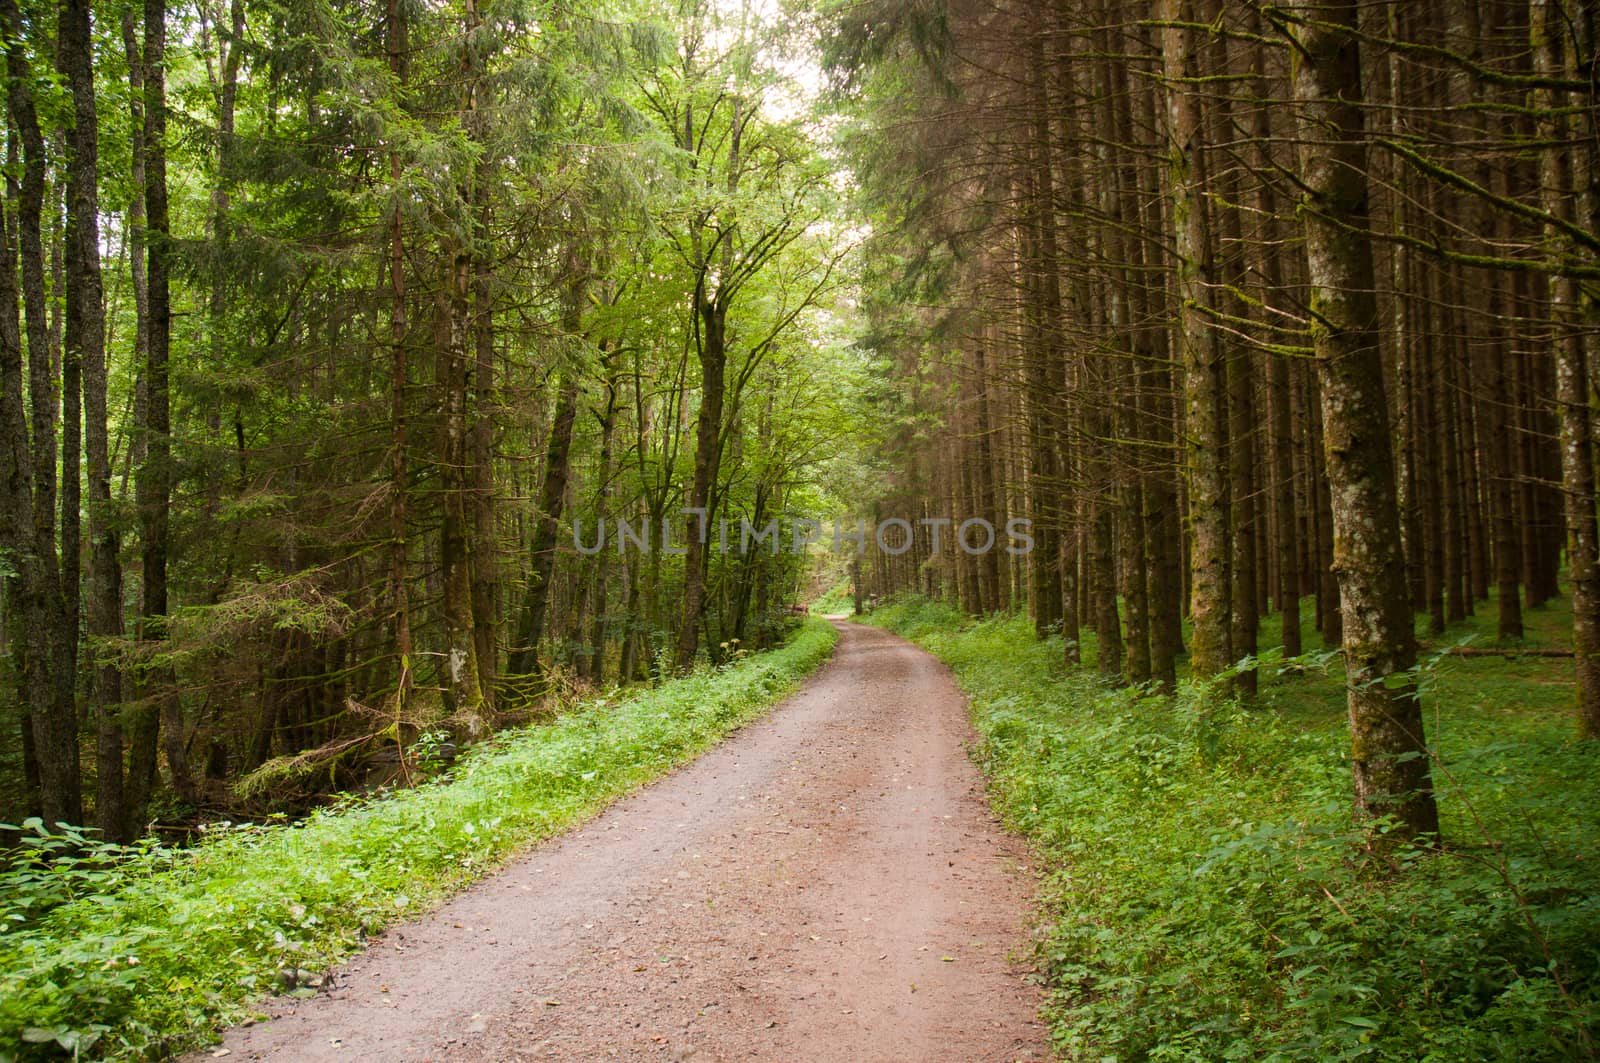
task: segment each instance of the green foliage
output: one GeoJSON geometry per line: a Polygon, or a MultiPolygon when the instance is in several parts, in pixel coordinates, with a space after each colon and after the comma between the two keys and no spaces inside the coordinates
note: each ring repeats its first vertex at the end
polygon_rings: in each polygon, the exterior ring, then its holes
{"type": "Polygon", "coordinates": [[[1557,714],[1508,714],[1507,682],[1486,698],[1445,671],[1436,687],[1450,706],[1429,719],[1443,756],[1436,769],[1447,845],[1443,853],[1409,853],[1396,868],[1365,861],[1350,817],[1349,770],[1338,682],[1321,675],[1293,677],[1252,711],[1191,681],[1172,699],[1103,686],[1088,670],[1062,671],[1060,640],[1035,641],[1024,617],[969,623],[945,607],[910,601],[878,610],[873,619],[915,639],[949,663],[968,692],[999,809],[1046,858],[1051,933],[1042,947],[1056,1047],[1070,1060],[1566,1060],[1590,1055],[1600,1026],[1600,846],[1593,829],[1600,748],[1572,740],[1569,722],[1557,714]]]}
{"type": "Polygon", "coordinates": [[[443,730],[435,730],[422,733],[411,748],[417,759],[418,768],[427,778],[439,774],[453,757],[455,748],[450,732],[443,730]]]}
{"type": "Polygon", "coordinates": [[[148,1058],[196,1043],[219,1025],[248,1015],[249,1002],[270,990],[276,969],[325,967],[388,923],[413,914],[528,845],[591,815],[613,799],[682,763],[771,705],[827,656],[837,635],[822,621],[810,621],[785,647],[643,691],[598,698],[548,724],[508,733],[461,756],[446,779],[379,801],[321,810],[295,826],[219,825],[193,851],[103,846],[72,832],[58,835],[31,821],[21,861],[0,877],[0,1060],[46,1058],[67,1051],[92,1052],[94,1058],[148,1058]]]}
{"type": "Polygon", "coordinates": [[[832,615],[854,613],[854,600],[850,579],[845,579],[834,585],[823,595],[810,604],[810,612],[815,615],[832,615]]]}

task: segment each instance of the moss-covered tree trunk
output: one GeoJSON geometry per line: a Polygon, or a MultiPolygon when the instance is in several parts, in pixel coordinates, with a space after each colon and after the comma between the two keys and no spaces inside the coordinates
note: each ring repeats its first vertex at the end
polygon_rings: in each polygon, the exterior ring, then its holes
{"type": "MultiPolygon", "coordinates": [[[[1576,662],[1576,696],[1582,734],[1600,739],[1600,531],[1597,527],[1591,401],[1587,362],[1592,339],[1580,330],[1579,312],[1593,318],[1593,305],[1580,307],[1580,289],[1574,277],[1557,275],[1550,280],[1550,313],[1559,333],[1554,344],[1556,389],[1560,433],[1561,479],[1564,491],[1569,575],[1572,590],[1573,640],[1576,662]]],[[[1593,205],[1586,146],[1574,150],[1564,142],[1569,133],[1556,108],[1567,102],[1549,89],[1540,89],[1537,95],[1540,106],[1541,182],[1545,209],[1552,219],[1546,230],[1553,258],[1568,258],[1574,251],[1566,246],[1556,223],[1572,221],[1572,189],[1578,189],[1587,205],[1593,205]]],[[[1529,18],[1536,72],[1547,77],[1575,77],[1578,65],[1576,43],[1565,35],[1574,22],[1559,0],[1531,0],[1529,18]]]]}
{"type": "Polygon", "coordinates": [[[1321,387],[1321,403],[1334,535],[1334,569],[1339,580],[1356,806],[1365,817],[1394,816],[1406,838],[1435,833],[1438,827],[1419,698],[1411,672],[1415,659],[1415,644],[1401,543],[1390,432],[1379,343],[1374,260],[1368,228],[1366,150],[1361,110],[1361,66],[1355,36],[1359,0],[1305,4],[1300,12],[1308,21],[1297,29],[1299,48],[1292,80],[1302,133],[1303,220],[1309,269],[1312,334],[1321,387]]]}
{"type": "Polygon", "coordinates": [[[1161,0],[1159,17],[1168,24],[1163,41],[1167,106],[1167,158],[1177,270],[1178,352],[1183,365],[1189,514],[1192,542],[1190,607],[1193,623],[1191,669],[1199,677],[1221,672],[1230,662],[1229,498],[1226,455],[1227,407],[1225,364],[1209,314],[1211,303],[1210,251],[1207,218],[1201,108],[1193,81],[1200,67],[1194,22],[1208,5],[1181,0],[1161,0]]]}
{"type": "MultiPolygon", "coordinates": [[[[6,265],[6,369],[18,371],[14,430],[18,464],[6,483],[18,522],[4,542],[20,558],[8,590],[25,655],[19,687],[22,702],[25,752],[34,741],[29,774],[30,808],[36,797],[46,818],[79,822],[73,807],[78,798],[74,689],[70,672],[63,679],[64,643],[76,642],[58,582],[54,529],[57,446],[52,373],[45,307],[41,216],[45,187],[46,153],[33,98],[33,75],[23,41],[23,20],[14,0],[0,4],[7,36],[8,101],[11,120],[25,156],[21,185],[12,184],[14,210],[4,233],[6,265]],[[31,412],[31,477],[28,463],[30,438],[23,414],[21,383],[22,334],[18,324],[16,261],[20,250],[22,274],[20,292],[26,316],[28,389],[31,412]]],[[[83,92],[87,61],[75,65],[74,91],[83,92]]],[[[82,192],[82,162],[74,154],[74,190],[82,192]]],[[[93,185],[93,155],[87,161],[89,183],[93,185]]],[[[81,151],[81,135],[70,142],[74,152],[81,151]]],[[[77,47],[87,40],[87,27],[82,28],[77,47]]],[[[120,785],[120,759],[114,776],[120,785]]],[[[77,17],[87,18],[87,13],[74,8],[77,17]]]]}
{"type": "MultiPolygon", "coordinates": [[[[407,342],[409,332],[405,256],[405,230],[400,188],[405,170],[399,148],[391,143],[389,154],[389,179],[395,201],[390,211],[387,237],[389,297],[390,399],[390,451],[389,455],[390,501],[389,583],[395,651],[400,663],[396,684],[396,705],[402,706],[412,684],[411,659],[413,648],[410,621],[407,530],[408,518],[407,342]]],[[[403,95],[407,80],[407,28],[400,0],[388,0],[385,28],[387,59],[398,92],[403,95]]]]}
{"type": "MultiPolygon", "coordinates": [[[[1299,542],[1294,481],[1294,440],[1289,359],[1270,351],[1264,356],[1267,485],[1263,507],[1274,525],[1273,545],[1276,570],[1271,589],[1272,599],[1281,616],[1281,640],[1284,656],[1297,657],[1303,650],[1299,603],[1299,542]]],[[[1267,307],[1282,298],[1283,268],[1278,205],[1270,185],[1263,180],[1255,185],[1254,204],[1260,217],[1254,270],[1260,279],[1259,297],[1267,307]]],[[[1261,173],[1269,172],[1274,162],[1273,137],[1283,131],[1275,127],[1276,108],[1265,103],[1254,108],[1252,119],[1254,138],[1253,166],[1261,173]]],[[[1266,48],[1258,44],[1253,60],[1261,70],[1267,67],[1266,48]]]]}

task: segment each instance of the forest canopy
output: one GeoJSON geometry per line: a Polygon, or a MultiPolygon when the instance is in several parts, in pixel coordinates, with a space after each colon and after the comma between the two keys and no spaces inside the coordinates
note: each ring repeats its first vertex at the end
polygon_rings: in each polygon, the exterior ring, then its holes
{"type": "Polygon", "coordinates": [[[207,0],[194,4],[14,4],[0,11],[7,28],[9,147],[0,292],[7,576],[5,815],[98,825],[107,838],[133,840],[152,823],[300,808],[330,790],[385,785],[421,734],[465,742],[547,710],[563,689],[656,677],[780,639],[801,585],[803,557],[580,553],[571,546],[575,522],[674,523],[686,543],[694,507],[724,521],[832,511],[864,434],[859,415],[873,388],[873,358],[847,341],[850,256],[858,239],[826,146],[805,22],[731,5],[325,2],[207,0]]]}

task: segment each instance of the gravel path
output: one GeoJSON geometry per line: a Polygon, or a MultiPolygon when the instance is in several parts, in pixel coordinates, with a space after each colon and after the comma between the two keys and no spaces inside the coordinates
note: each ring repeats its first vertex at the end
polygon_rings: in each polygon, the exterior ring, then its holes
{"type": "Polygon", "coordinates": [[[224,1045],[233,1058],[288,1060],[741,1060],[865,1063],[1047,1059],[1046,1035],[1034,1015],[1040,999],[1017,961],[1028,955],[1025,925],[1032,887],[1023,846],[1000,831],[983,798],[982,778],[963,748],[972,737],[962,696],[946,670],[926,653],[881,630],[843,623],[835,656],[800,692],[705,756],[469,889],[423,920],[393,928],[336,973],[334,988],[311,999],[270,1001],[271,1021],[230,1030],[224,1045]]]}

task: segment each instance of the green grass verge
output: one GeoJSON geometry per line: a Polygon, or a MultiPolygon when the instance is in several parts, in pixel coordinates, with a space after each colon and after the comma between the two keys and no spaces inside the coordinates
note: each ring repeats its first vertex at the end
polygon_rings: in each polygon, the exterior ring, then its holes
{"type": "Polygon", "coordinates": [[[1106,687],[1089,669],[1062,667],[1060,639],[1036,641],[1026,618],[969,621],[943,606],[908,601],[879,609],[871,619],[919,642],[950,665],[970,698],[997,809],[1031,839],[1049,872],[1046,901],[1050,931],[1041,953],[1056,1048],[1072,1060],[1551,1060],[1590,1058],[1600,1024],[1600,746],[1575,740],[1570,703],[1570,661],[1444,659],[1427,671],[1427,705],[1447,846],[1444,855],[1412,855],[1399,870],[1364,862],[1351,818],[1349,767],[1341,682],[1327,673],[1264,675],[1262,701],[1250,710],[1190,682],[1173,699],[1106,687]]]}
{"type": "Polygon", "coordinates": [[[551,723],[507,733],[462,757],[448,778],[371,802],[324,810],[295,825],[228,829],[195,848],[181,851],[154,849],[116,861],[57,861],[44,868],[0,874],[0,1059],[60,1058],[63,1053],[98,1059],[147,1058],[197,1044],[225,1024],[245,1018],[283,967],[323,968],[361,946],[364,936],[427,908],[521,850],[596,813],[612,800],[684,763],[774,704],[828,657],[837,636],[830,624],[812,619],[783,647],[645,690],[594,699],[551,723]]]}

